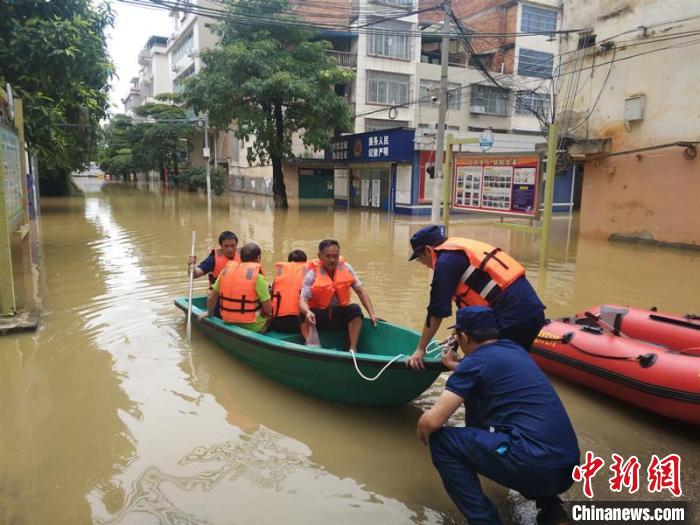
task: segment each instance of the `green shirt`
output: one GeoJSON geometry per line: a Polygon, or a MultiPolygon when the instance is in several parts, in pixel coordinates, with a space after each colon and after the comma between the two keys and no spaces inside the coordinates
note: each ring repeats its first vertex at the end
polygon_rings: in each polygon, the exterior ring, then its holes
{"type": "MultiPolygon", "coordinates": [[[[260,332],[265,328],[267,320],[266,317],[262,316],[261,312],[257,312],[255,321],[251,323],[226,323],[248,330],[255,332],[260,332]]],[[[259,302],[262,303],[271,299],[271,297],[268,284],[263,275],[258,274],[255,289],[259,302]]],[[[219,277],[211,288],[219,294],[219,277]]]]}

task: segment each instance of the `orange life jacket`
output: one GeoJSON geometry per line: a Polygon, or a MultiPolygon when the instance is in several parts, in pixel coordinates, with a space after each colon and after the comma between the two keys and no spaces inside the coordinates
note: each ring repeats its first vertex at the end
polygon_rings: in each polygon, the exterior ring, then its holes
{"type": "Polygon", "coordinates": [[[214,270],[209,274],[209,280],[212,285],[215,282],[221,272],[227,264],[231,261],[240,262],[240,255],[237,249],[234,255],[234,259],[228,259],[220,248],[212,248],[209,254],[214,256],[215,262],[214,270]]]}
{"type": "Polygon", "coordinates": [[[260,308],[260,304],[256,290],[257,276],[262,272],[260,264],[251,262],[241,263],[230,261],[222,271],[219,278],[219,292],[220,312],[223,320],[230,323],[251,323],[255,321],[260,308]]]}
{"type": "Polygon", "coordinates": [[[311,292],[311,296],[308,302],[310,308],[322,309],[326,309],[330,307],[333,297],[336,296],[339,306],[346,306],[350,304],[351,294],[350,290],[355,281],[355,279],[348,269],[344,258],[340,257],[339,263],[335,270],[333,278],[330,277],[319,259],[311,261],[309,268],[315,271],[315,278],[311,292]]]}
{"type": "Polygon", "coordinates": [[[525,270],[523,266],[509,255],[500,249],[483,242],[465,238],[451,237],[442,244],[435,248],[435,252],[455,250],[463,251],[467,257],[470,265],[461,277],[455,292],[454,299],[457,307],[470,306],[488,306],[498,297],[500,293],[517,279],[525,274],[525,270]]]}
{"type": "Polygon", "coordinates": [[[274,317],[291,316],[298,316],[300,313],[299,303],[300,295],[303,284],[304,277],[309,266],[309,262],[278,262],[276,265],[276,272],[272,287],[272,311],[274,317]]]}

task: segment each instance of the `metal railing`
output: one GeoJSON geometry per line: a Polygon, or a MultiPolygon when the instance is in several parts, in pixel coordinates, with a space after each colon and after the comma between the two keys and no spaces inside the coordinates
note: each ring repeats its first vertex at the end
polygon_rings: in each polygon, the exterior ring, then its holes
{"type": "Polygon", "coordinates": [[[348,52],[332,50],[326,50],[326,53],[330,56],[336,59],[340,66],[353,69],[357,67],[357,54],[352,52],[348,52]]]}

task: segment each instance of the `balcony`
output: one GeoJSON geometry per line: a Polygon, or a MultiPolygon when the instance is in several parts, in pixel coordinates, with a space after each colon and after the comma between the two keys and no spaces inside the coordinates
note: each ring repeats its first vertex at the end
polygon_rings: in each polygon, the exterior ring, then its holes
{"type": "Polygon", "coordinates": [[[348,52],[332,50],[326,50],[327,54],[335,59],[341,67],[353,69],[357,68],[357,54],[353,52],[348,52]]]}

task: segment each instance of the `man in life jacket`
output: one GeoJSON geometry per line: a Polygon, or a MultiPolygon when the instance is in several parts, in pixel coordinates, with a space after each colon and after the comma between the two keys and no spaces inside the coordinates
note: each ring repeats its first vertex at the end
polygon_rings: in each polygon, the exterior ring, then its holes
{"type": "Polygon", "coordinates": [[[516,342],[528,351],[545,322],[544,306],[526,277],[523,266],[500,249],[479,241],[457,237],[446,239],[438,225],[428,225],[417,231],[410,240],[413,251],[409,261],[415,259],[433,271],[433,276],[426,321],[416,350],[406,363],[414,369],[423,368],[423,359],[427,345],[437,332],[443,319],[452,315],[451,300],[455,302],[458,308],[465,306],[490,306],[495,313],[497,325],[502,337],[516,342]]]}
{"type": "Polygon", "coordinates": [[[326,239],[319,244],[318,259],[311,261],[303,283],[300,300],[300,311],[304,319],[301,328],[303,335],[306,339],[311,325],[316,326],[318,330],[331,329],[346,329],[349,337],[349,351],[357,351],[357,342],[361,331],[363,315],[359,305],[350,302],[351,296],[350,289],[355,291],[370,317],[372,323],[376,328],[377,320],[369,295],[364,289],[352,266],[340,256],[340,247],[337,240],[326,239]]]}
{"type": "Polygon", "coordinates": [[[288,262],[277,262],[272,287],[272,317],[270,321],[270,329],[275,331],[289,333],[300,333],[301,320],[300,315],[300,296],[305,274],[308,268],[307,255],[301,250],[294,250],[288,254],[288,262]]]}
{"type": "Polygon", "coordinates": [[[240,251],[241,262],[230,261],[223,270],[213,285],[207,304],[207,313],[201,317],[215,314],[216,305],[219,305],[221,318],[226,322],[254,332],[263,332],[267,325],[267,318],[271,315],[272,309],[270,292],[260,264],[261,258],[261,251],[258,245],[249,242],[240,251]]]}
{"type": "MultiPolygon", "coordinates": [[[[240,256],[237,249],[238,245],[238,239],[235,233],[228,231],[224,231],[219,236],[218,240],[220,249],[212,248],[209,254],[194,270],[194,279],[208,274],[210,283],[213,284],[216,279],[229,261],[234,260],[240,262],[240,256]]],[[[190,265],[195,263],[194,257],[190,257],[190,265]]]]}
{"type": "Polygon", "coordinates": [[[470,524],[501,524],[496,508],[483,492],[479,479],[480,474],[537,502],[537,525],[563,525],[571,522],[558,496],[573,484],[572,469],[579,464],[580,453],[576,435],[564,406],[547,378],[521,346],[509,340],[500,338],[493,309],[481,306],[459,308],[453,337],[465,356],[460,362],[450,349],[443,353],[442,364],[452,372],[434,406],[420,417],[417,426],[417,433],[422,442],[429,446],[433,462],[449,495],[470,524]],[[443,426],[463,403],[466,410],[465,427],[443,426]]]}

